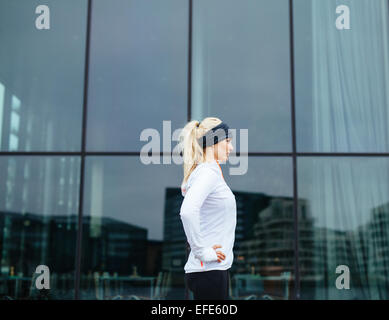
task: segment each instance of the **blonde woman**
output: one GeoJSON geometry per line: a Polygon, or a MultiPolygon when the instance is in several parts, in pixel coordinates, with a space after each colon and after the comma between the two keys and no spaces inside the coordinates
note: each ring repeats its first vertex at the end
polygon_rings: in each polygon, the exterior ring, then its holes
{"type": "Polygon", "coordinates": [[[229,153],[233,150],[228,125],[216,117],[209,117],[200,122],[195,120],[186,124],[181,133],[180,140],[184,163],[184,176],[181,187],[184,198],[180,211],[180,215],[184,229],[191,251],[184,268],[185,272],[185,281],[188,287],[192,291],[195,300],[206,300],[213,299],[222,300],[229,299],[229,270],[233,261],[233,247],[235,238],[236,218],[236,204],[235,197],[225,181],[222,172],[219,162],[224,162],[228,159],[229,153]]]}

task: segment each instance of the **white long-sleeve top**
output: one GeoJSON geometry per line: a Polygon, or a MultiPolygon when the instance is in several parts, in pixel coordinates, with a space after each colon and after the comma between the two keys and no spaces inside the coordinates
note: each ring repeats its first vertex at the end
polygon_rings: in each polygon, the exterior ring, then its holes
{"type": "Polygon", "coordinates": [[[186,236],[191,249],[188,259],[184,267],[185,273],[206,271],[213,270],[225,270],[230,268],[234,260],[233,248],[235,239],[236,217],[236,205],[235,196],[224,180],[220,165],[215,159],[213,162],[207,162],[199,164],[193,171],[182,189],[182,195],[185,197],[181,206],[180,214],[186,236]],[[216,251],[222,251],[226,256],[224,260],[218,263],[216,251]],[[219,243],[222,247],[215,250],[211,247],[219,243]]]}

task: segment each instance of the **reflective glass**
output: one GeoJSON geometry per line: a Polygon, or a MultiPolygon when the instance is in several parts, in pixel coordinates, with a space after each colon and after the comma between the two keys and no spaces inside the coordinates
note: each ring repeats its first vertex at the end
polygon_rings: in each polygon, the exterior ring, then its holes
{"type": "Polygon", "coordinates": [[[248,129],[249,151],[260,152],[291,152],[291,121],[289,19],[289,0],[211,0],[195,0],[193,4],[192,85],[192,118],[200,120],[208,116],[215,116],[227,122],[231,128],[248,129]]]}
{"type": "Polygon", "coordinates": [[[80,295],[82,299],[184,299],[185,294],[183,265],[186,253],[186,242],[184,232],[180,224],[179,210],[182,199],[180,188],[182,168],[174,164],[169,165],[143,164],[138,157],[87,157],[86,172],[83,230],[81,277],[80,295]]]}
{"type": "Polygon", "coordinates": [[[295,86],[297,151],[302,152],[389,152],[389,3],[385,0],[347,0],[340,2],[336,0],[293,0],[294,28],[295,86]]]}
{"type": "Polygon", "coordinates": [[[162,132],[162,120],[171,121],[172,130],[183,127],[187,118],[188,18],[188,1],[176,0],[118,0],[112,1],[94,0],[92,7],[91,46],[88,100],[87,150],[92,151],[139,151],[144,143],[139,139],[144,129],[152,128],[162,132]]]}
{"type": "Polygon", "coordinates": [[[66,157],[52,156],[48,157],[22,156],[15,157],[3,155],[0,159],[0,276],[0,299],[74,299],[74,281],[78,215],[79,196],[80,159],[75,157],[66,157]]]}
{"type": "MultiPolygon", "coordinates": [[[[183,198],[180,189],[182,170],[180,165],[172,164],[168,165],[142,164],[138,157],[88,157],[86,168],[85,201],[84,208],[81,280],[81,298],[86,299],[185,299],[184,266],[187,260],[186,239],[179,213],[183,198]]],[[[291,299],[294,281],[293,214],[293,203],[291,158],[250,158],[247,174],[240,176],[229,175],[230,165],[222,165],[224,175],[237,199],[238,217],[234,250],[235,256],[230,281],[230,295],[232,299],[291,299]]]]}
{"type": "Polygon", "coordinates": [[[81,138],[83,99],[87,4],[87,0],[56,0],[44,1],[46,8],[43,12],[39,8],[43,1],[35,0],[1,0],[0,6],[0,151],[79,151],[81,147],[81,138]],[[38,29],[42,24],[47,25],[50,29],[38,29]]]}
{"type": "MultiPolygon", "coordinates": [[[[231,269],[231,282],[230,295],[232,299],[253,300],[267,300],[292,299],[294,287],[294,259],[295,255],[294,244],[293,188],[293,182],[292,159],[288,157],[279,158],[275,157],[249,157],[247,173],[240,175],[232,174],[232,169],[238,166],[227,164],[221,166],[225,179],[235,196],[237,204],[237,224],[235,236],[234,255],[234,262],[231,269]]],[[[236,162],[231,157],[232,162],[236,162]]]]}
{"type": "Polygon", "coordinates": [[[389,298],[389,181],[389,159],[385,158],[370,157],[348,158],[344,157],[306,158],[300,157],[298,161],[298,194],[300,206],[305,208],[303,215],[299,217],[299,258],[302,299],[336,300],[351,299],[366,300],[385,299],[389,298]]]}

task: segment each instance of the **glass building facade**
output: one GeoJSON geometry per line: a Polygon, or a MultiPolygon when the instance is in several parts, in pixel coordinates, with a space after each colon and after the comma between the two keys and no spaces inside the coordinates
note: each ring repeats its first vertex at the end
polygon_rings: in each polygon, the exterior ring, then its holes
{"type": "Polygon", "coordinates": [[[213,116],[221,118],[238,131],[234,142],[237,151],[223,167],[223,175],[236,197],[237,215],[233,265],[230,274],[230,299],[389,299],[389,0],[383,0],[89,0],[0,0],[0,299],[81,299],[96,300],[119,299],[192,299],[184,281],[184,266],[189,251],[180,218],[182,165],[170,160],[175,154],[174,132],[190,120],[213,116]],[[247,171],[240,175],[230,174],[244,159],[240,129],[248,129],[247,171]],[[38,289],[41,265],[48,267],[50,288],[38,289]],[[141,150],[155,137],[162,151],[151,155],[141,150]],[[49,29],[37,28],[42,21],[49,24],[49,29]],[[148,165],[141,156],[155,160],[148,165]]]}

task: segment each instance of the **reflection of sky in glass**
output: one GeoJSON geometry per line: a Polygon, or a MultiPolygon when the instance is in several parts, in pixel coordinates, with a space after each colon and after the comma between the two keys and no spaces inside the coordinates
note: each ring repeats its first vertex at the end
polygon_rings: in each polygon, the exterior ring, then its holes
{"type": "MultiPolygon", "coordinates": [[[[6,115],[6,121],[10,121],[8,114],[13,110],[17,110],[20,117],[20,129],[18,134],[19,144],[18,151],[79,151],[81,144],[81,134],[84,74],[87,4],[87,0],[53,0],[49,1],[51,23],[50,30],[37,30],[35,26],[35,8],[42,3],[38,0],[21,1],[4,0],[0,2],[0,79],[1,83],[0,96],[0,129],[10,127],[1,118],[6,115]],[[28,126],[33,131],[27,132],[28,126]]],[[[15,137],[10,136],[10,132],[0,131],[3,138],[2,151],[15,150],[15,137]],[[8,150],[8,142],[12,144],[8,150]]]]}
{"type": "Polygon", "coordinates": [[[33,156],[29,157],[20,156],[16,157],[8,156],[0,157],[0,183],[5,193],[4,200],[6,201],[0,202],[0,211],[9,212],[14,212],[19,214],[27,212],[33,215],[41,216],[78,215],[79,173],[80,175],[80,159],[75,157],[67,157],[53,156],[43,157],[33,156]]]}
{"type": "Polygon", "coordinates": [[[373,209],[385,204],[387,205],[389,201],[389,160],[385,158],[373,158],[368,157],[358,158],[342,158],[338,157],[334,158],[298,158],[298,193],[299,199],[307,199],[310,213],[315,219],[315,226],[338,230],[354,230],[372,220],[373,209]]]}
{"type": "MultiPolygon", "coordinates": [[[[88,157],[86,166],[85,209],[85,215],[110,217],[148,230],[148,239],[163,240],[164,209],[165,203],[165,191],[166,187],[180,188],[182,176],[182,165],[171,164],[143,165],[138,157],[88,157]],[[93,187],[94,183],[99,183],[103,187],[93,187]]],[[[276,195],[293,197],[292,171],[291,158],[265,158],[249,158],[249,169],[246,175],[227,177],[228,173],[227,167],[222,165],[223,174],[233,191],[262,192],[271,196],[276,195]]]]}
{"type": "Polygon", "coordinates": [[[4,103],[4,95],[5,89],[4,85],[0,82],[0,148],[1,150],[2,132],[3,121],[4,103]]]}
{"type": "Polygon", "coordinates": [[[88,157],[86,166],[85,211],[85,215],[99,216],[99,215],[116,219],[139,227],[148,228],[148,238],[153,239],[162,240],[165,196],[165,191],[166,187],[171,187],[180,188],[182,167],[174,164],[168,165],[145,165],[141,163],[139,157],[88,157]],[[104,185],[101,190],[92,188],[94,181],[98,181],[104,185]]]}
{"type": "Polygon", "coordinates": [[[225,165],[221,165],[225,179],[227,183],[233,191],[240,191],[264,193],[270,196],[278,196],[293,197],[293,182],[292,159],[289,157],[261,157],[248,157],[248,172],[244,175],[229,175],[229,167],[237,167],[231,165],[227,162],[225,165]]]}
{"type": "Polygon", "coordinates": [[[387,152],[389,148],[388,110],[389,102],[386,93],[389,87],[389,63],[388,46],[389,42],[388,23],[388,2],[384,0],[365,1],[361,0],[345,0],[341,3],[336,0],[297,0],[293,1],[294,27],[295,90],[297,150],[301,152],[387,152]],[[341,14],[336,14],[335,9],[340,4],[348,5],[351,13],[351,30],[338,30],[335,26],[335,20],[341,14]]]}
{"type": "Polygon", "coordinates": [[[133,1],[121,0],[113,1],[95,0],[92,7],[91,46],[88,107],[88,130],[87,149],[103,151],[139,151],[144,142],[140,141],[140,135],[143,129],[154,128],[162,133],[162,120],[172,120],[172,131],[185,125],[187,114],[187,94],[188,2],[180,0],[137,0],[133,1]]]}
{"type": "Polygon", "coordinates": [[[200,0],[193,3],[193,55],[192,78],[192,118],[200,120],[207,116],[216,116],[227,122],[233,128],[249,128],[249,151],[283,152],[291,151],[290,76],[289,23],[288,0],[248,0],[244,1],[226,0],[200,0]],[[268,31],[270,27],[271,37],[268,31]]]}

